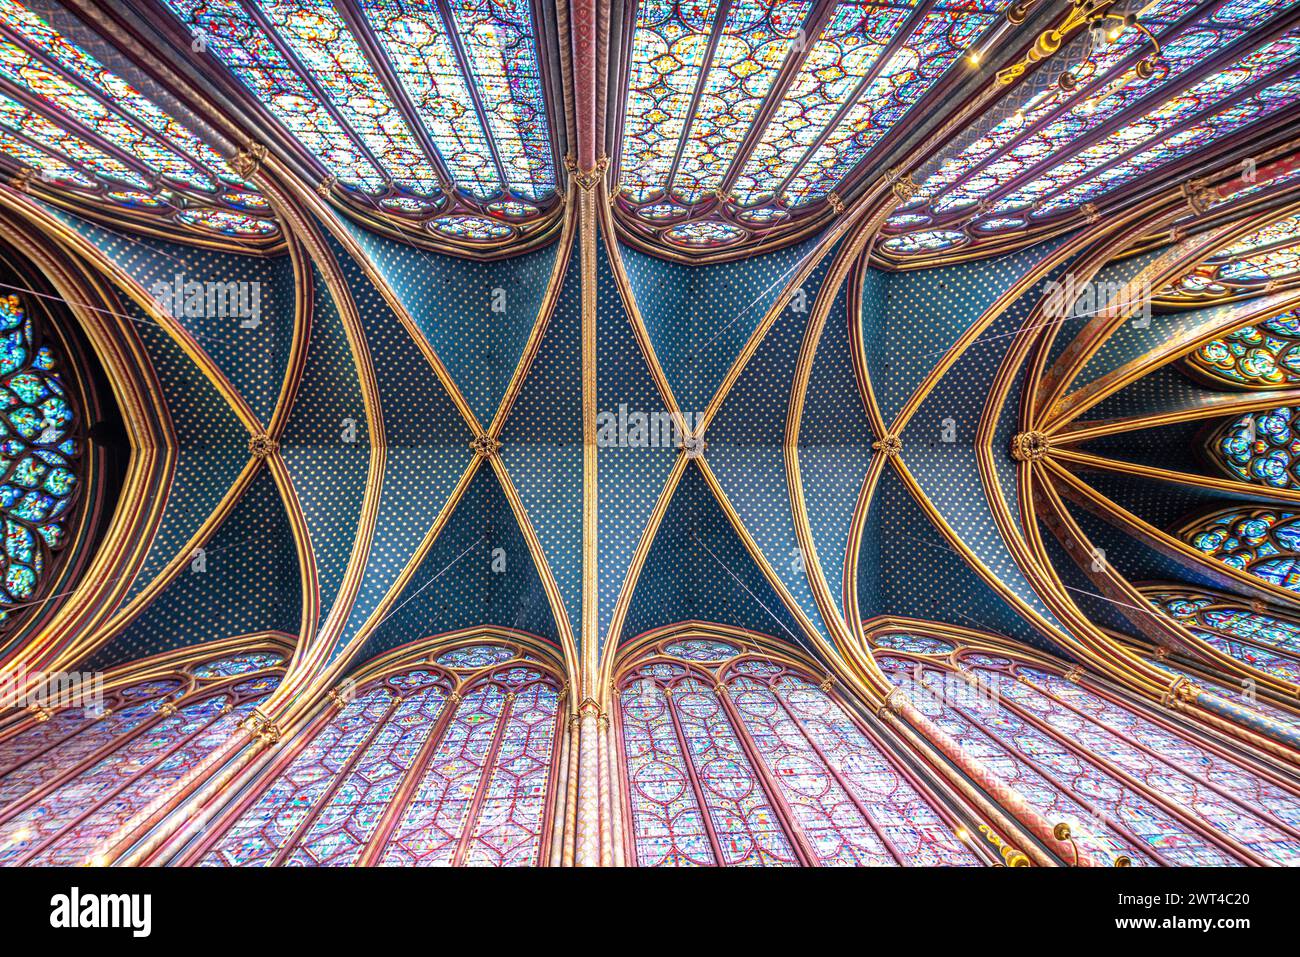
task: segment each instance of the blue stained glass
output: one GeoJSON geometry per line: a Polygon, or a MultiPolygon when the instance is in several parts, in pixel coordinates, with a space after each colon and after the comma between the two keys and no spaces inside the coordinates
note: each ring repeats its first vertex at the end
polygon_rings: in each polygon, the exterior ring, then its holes
{"type": "Polygon", "coordinates": [[[11,623],[14,613],[11,606],[38,597],[41,581],[48,566],[48,553],[64,545],[66,516],[80,486],[79,471],[75,465],[77,417],[65,398],[53,352],[47,344],[34,351],[32,338],[38,333],[33,320],[26,315],[17,296],[0,297],[0,328],[12,329],[0,342],[0,428],[10,437],[0,444],[0,472],[9,478],[0,489],[0,509],[4,518],[4,547],[0,552],[0,606],[0,629],[11,623]],[[47,358],[43,363],[32,361],[37,355],[47,358]]]}

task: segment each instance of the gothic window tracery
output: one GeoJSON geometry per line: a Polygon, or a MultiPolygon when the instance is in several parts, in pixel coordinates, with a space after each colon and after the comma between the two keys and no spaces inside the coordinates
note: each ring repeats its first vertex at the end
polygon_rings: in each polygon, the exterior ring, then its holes
{"type": "Polygon", "coordinates": [[[442,652],[411,654],[348,690],[331,712],[308,732],[287,763],[222,825],[219,835],[195,859],[204,865],[263,866],[268,864],[454,866],[524,866],[546,864],[563,688],[551,669],[516,646],[480,639],[442,652]]]}
{"type": "Polygon", "coordinates": [[[759,237],[822,205],[894,126],[986,35],[1009,4],[1003,0],[983,0],[973,3],[927,3],[911,0],[872,5],[854,0],[743,0],[701,3],[638,2],[631,27],[631,49],[619,169],[620,208],[629,224],[677,249],[717,249],[759,237]]]}
{"type": "Polygon", "coordinates": [[[196,134],[16,0],[0,1],[0,154],[25,174],[28,188],[42,187],[92,205],[97,201],[141,222],[180,224],[186,233],[254,241],[274,239],[279,229],[268,213],[268,204],[251,183],[231,171],[224,160],[196,134]]]}
{"type": "Polygon", "coordinates": [[[60,370],[61,362],[33,316],[27,314],[17,296],[0,296],[0,450],[0,508],[4,522],[4,546],[0,553],[0,630],[21,617],[21,610],[39,599],[59,554],[67,543],[82,476],[80,424],[60,370]]]}
{"type": "Polygon", "coordinates": [[[661,641],[640,651],[624,666],[619,683],[619,734],[631,832],[627,842],[638,866],[934,865],[982,863],[957,835],[957,825],[823,684],[792,658],[704,636],[661,641]]]}
{"type": "Polygon", "coordinates": [[[1120,857],[1136,866],[1290,864],[1300,852],[1296,795],[1267,776],[1155,714],[1077,678],[1067,678],[1059,670],[1006,655],[961,648],[946,656],[912,656],[882,647],[875,652],[876,661],[925,716],[959,744],[966,756],[996,773],[1049,821],[1066,823],[1074,843],[1102,862],[1113,863],[1120,857]]]}
{"type": "Polygon", "coordinates": [[[1178,537],[1211,558],[1281,588],[1300,592],[1300,515],[1271,509],[1222,509],[1188,523],[1178,531],[1178,537]]]}
{"type": "Polygon", "coordinates": [[[1213,648],[1247,665],[1289,682],[1300,684],[1300,626],[1285,619],[1250,607],[1238,599],[1187,589],[1152,590],[1145,591],[1147,598],[1158,608],[1184,625],[1213,648]]]}
{"type": "Polygon", "coordinates": [[[1300,57],[1300,33],[1293,29],[1262,39],[1259,33],[1287,10],[1287,2],[1206,4],[1169,0],[1141,8],[1134,27],[1096,30],[1061,55],[1074,60],[1055,84],[1009,102],[996,123],[964,145],[959,141],[941,167],[922,181],[916,195],[900,206],[886,225],[882,249],[899,260],[955,250],[974,241],[1017,236],[1094,208],[1124,186],[1154,175],[1193,154],[1220,147],[1236,133],[1292,106],[1300,95],[1300,82],[1292,73],[1300,57]]]}
{"type": "Polygon", "coordinates": [[[1300,382],[1300,353],[1295,349],[1300,340],[1300,315],[1294,310],[1288,310],[1261,322],[1241,328],[1204,344],[1182,360],[1185,368],[1195,376],[1221,388],[1251,390],[1273,389],[1300,382]]]}
{"type": "Polygon", "coordinates": [[[327,184],[338,183],[353,210],[475,246],[498,244],[527,235],[557,207],[557,176],[532,4],[525,0],[424,0],[396,5],[370,0],[343,9],[327,0],[162,0],[181,26],[262,104],[322,170],[327,184]]]}
{"type": "MultiPolygon", "coordinates": [[[[99,688],[89,672],[78,683],[59,688],[48,703],[35,702],[34,716],[0,732],[0,864],[80,865],[105,862],[104,853],[181,789],[186,774],[237,733],[240,725],[278,685],[285,658],[281,651],[269,650],[232,653],[185,663],[134,683],[107,681],[99,688]]],[[[50,698],[53,689],[42,689],[40,698],[50,698]]]]}

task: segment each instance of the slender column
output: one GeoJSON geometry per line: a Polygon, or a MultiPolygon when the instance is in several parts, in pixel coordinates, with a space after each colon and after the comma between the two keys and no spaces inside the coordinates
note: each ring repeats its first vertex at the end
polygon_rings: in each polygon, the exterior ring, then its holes
{"type": "Polygon", "coordinates": [[[564,829],[564,848],[562,862],[563,866],[573,866],[575,861],[577,806],[580,766],[578,742],[580,719],[576,713],[569,717],[568,743],[569,761],[567,775],[567,792],[565,806],[564,829]]]}
{"type": "Polygon", "coordinates": [[[574,862],[577,867],[596,866],[602,863],[601,857],[600,757],[599,706],[589,698],[582,706],[579,717],[579,768],[574,862]]]}
{"type": "Polygon", "coordinates": [[[895,699],[902,698],[899,707],[900,714],[910,723],[921,730],[941,752],[996,800],[1024,827],[1063,861],[1075,863],[1079,866],[1104,867],[1106,863],[1095,858],[1086,851],[1056,837],[1054,824],[1046,820],[1019,792],[964,751],[960,745],[901,695],[894,695],[895,699]]]}
{"type": "Polygon", "coordinates": [[[609,719],[607,713],[602,713],[597,719],[598,735],[599,779],[602,822],[600,855],[601,859],[601,866],[611,866],[613,862],[613,848],[611,835],[612,827],[611,817],[613,809],[610,783],[611,773],[609,749],[609,719]]]}
{"type": "Polygon", "coordinates": [[[566,825],[570,754],[570,740],[569,727],[566,718],[567,690],[560,696],[560,707],[557,714],[558,758],[556,766],[556,780],[552,796],[552,806],[549,811],[552,820],[548,854],[549,866],[556,867],[561,866],[563,862],[566,825]]]}
{"type": "MultiPolygon", "coordinates": [[[[617,737],[607,719],[603,726],[605,733],[605,751],[608,767],[609,796],[608,816],[612,849],[612,863],[616,868],[625,866],[624,830],[623,825],[623,809],[625,800],[621,785],[621,766],[617,744],[617,737]]],[[[613,692],[614,706],[617,706],[617,692],[613,692]]]]}

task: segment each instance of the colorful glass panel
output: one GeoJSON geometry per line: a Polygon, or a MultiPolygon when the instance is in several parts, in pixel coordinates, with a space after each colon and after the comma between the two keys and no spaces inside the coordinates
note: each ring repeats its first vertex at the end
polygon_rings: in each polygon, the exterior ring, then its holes
{"type": "Polygon", "coordinates": [[[1152,720],[1059,675],[1039,669],[1023,667],[1018,672],[1027,680],[1002,683],[1002,696],[1071,741],[1102,757],[1106,762],[1168,801],[1184,807],[1197,819],[1271,861],[1281,864],[1300,863],[1300,838],[1293,835],[1300,818],[1300,801],[1297,795],[1152,720]]]}
{"type": "Polygon", "coordinates": [[[1193,593],[1153,591],[1147,593],[1148,599],[1158,608],[1187,627],[1195,635],[1217,650],[1247,665],[1294,683],[1300,683],[1300,627],[1260,611],[1254,611],[1230,599],[1221,599],[1193,593]]]}
{"type": "MultiPolygon", "coordinates": [[[[444,190],[453,187],[471,208],[521,220],[541,214],[535,203],[553,198],[558,183],[532,7],[524,0],[359,0],[354,11],[325,0],[165,0],[205,51],[209,49],[343,187],[379,198],[380,210],[424,217],[437,209],[444,190]]],[[[442,220],[432,227],[441,235],[473,241],[510,237],[515,232],[482,217],[462,216],[442,220]]]]}
{"type": "Polygon", "coordinates": [[[1245,512],[1231,510],[1216,512],[1184,528],[1181,533],[1182,539],[1211,558],[1277,586],[1300,592],[1300,515],[1263,509],[1256,509],[1245,512]]]}
{"type": "MultiPolygon", "coordinates": [[[[0,0],[0,121],[6,132],[0,139],[0,148],[16,161],[33,170],[45,184],[91,192],[114,203],[133,209],[153,208],[168,216],[177,208],[165,198],[167,188],[182,192],[195,211],[214,216],[242,204],[232,203],[224,192],[232,184],[249,191],[252,187],[230,172],[221,157],[195,134],[16,0],[0,0]],[[134,186],[135,190],[121,191],[122,184],[134,186]]],[[[217,225],[202,219],[180,221],[233,236],[269,236],[278,230],[271,220],[248,216],[217,225]]]]}
{"type": "Polygon", "coordinates": [[[1300,448],[1300,409],[1284,407],[1275,409],[1248,413],[1221,426],[1211,438],[1208,447],[1214,461],[1230,475],[1245,482],[1279,488],[1300,488],[1300,464],[1295,460],[1300,448]]]}
{"type": "MultiPolygon", "coordinates": [[[[1251,33],[1282,13],[1287,2],[1207,4],[1192,12],[1192,3],[1155,3],[1138,12],[1138,23],[1161,41],[1154,74],[1138,65],[1151,62],[1152,46],[1137,28],[1106,35],[1070,72],[1073,82],[1039,91],[977,139],[967,143],[920,184],[919,192],[887,223],[890,232],[917,229],[933,232],[940,227],[961,225],[981,236],[1024,229],[1025,220],[1007,215],[1026,211],[1034,222],[1069,212],[1278,112],[1300,98],[1300,82],[1287,73],[1300,59],[1300,32],[1292,31],[1252,49],[1251,33]],[[1204,68],[1227,49],[1239,53],[1206,76],[1204,68]]],[[[920,255],[932,251],[926,244],[885,246],[900,255],[920,255]]]]}
{"type": "Polygon", "coordinates": [[[71,706],[61,709],[49,721],[58,740],[36,749],[19,749],[19,761],[0,781],[0,806],[8,811],[0,828],[0,864],[32,863],[68,866],[99,862],[99,856],[178,794],[186,775],[237,732],[238,726],[279,685],[278,673],[249,671],[210,682],[202,693],[174,706],[173,697],[186,686],[176,678],[158,679],[110,694],[89,720],[85,707],[71,706]]]}
{"type": "Polygon", "coordinates": [[[32,317],[26,314],[17,296],[0,296],[0,511],[4,524],[4,547],[0,551],[0,628],[14,619],[16,611],[38,599],[58,552],[67,544],[68,524],[81,482],[79,423],[59,369],[60,361],[32,317]]]}
{"type": "Polygon", "coordinates": [[[511,662],[517,654],[501,645],[475,644],[436,655],[438,665],[460,670],[461,678],[436,666],[418,666],[394,673],[349,701],[302,745],[302,750],[229,825],[200,863],[212,865],[355,865],[365,857],[381,864],[527,866],[543,862],[546,815],[551,803],[554,754],[561,698],[555,679],[530,666],[511,662]]]}
{"type": "Polygon", "coordinates": [[[620,695],[620,726],[635,859],[640,866],[789,865],[804,861],[796,848],[803,847],[823,865],[978,864],[979,860],[958,838],[953,827],[821,685],[796,670],[712,639],[688,638],[665,642],[661,652],[695,662],[691,667],[651,659],[623,677],[620,695]]]}
{"type": "Polygon", "coordinates": [[[1000,672],[986,673],[983,694],[951,693],[969,686],[950,669],[881,654],[876,657],[881,667],[930,721],[959,743],[970,759],[998,776],[1047,820],[1069,824],[1074,842],[1099,860],[1112,862],[1122,855],[1138,866],[1166,863],[1180,865],[1229,866],[1239,863],[1196,830],[1086,752],[1080,753],[1036,723],[1000,703],[1001,689],[1013,679],[1000,672]]]}
{"type": "Polygon", "coordinates": [[[1257,324],[1243,327],[1201,346],[1184,360],[1188,368],[1225,386],[1241,388],[1265,389],[1300,382],[1300,352],[1296,348],[1300,341],[1300,313],[1291,310],[1257,324]]]}
{"type": "Polygon", "coordinates": [[[1165,300],[1196,302],[1231,296],[1242,296],[1272,288],[1275,284],[1289,283],[1300,275],[1300,213],[1273,222],[1253,232],[1212,256],[1175,282],[1160,290],[1158,295],[1165,300]]]}

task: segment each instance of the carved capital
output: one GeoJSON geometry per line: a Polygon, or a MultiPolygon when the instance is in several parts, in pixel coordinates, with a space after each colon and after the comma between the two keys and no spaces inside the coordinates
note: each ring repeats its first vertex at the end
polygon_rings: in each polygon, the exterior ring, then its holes
{"type": "Polygon", "coordinates": [[[585,170],[580,169],[577,164],[576,158],[569,156],[565,160],[566,167],[576,185],[583,191],[590,191],[600,182],[609,164],[609,158],[605,156],[599,157],[592,168],[585,170]]]}
{"type": "Polygon", "coordinates": [[[253,142],[245,149],[238,151],[234,157],[227,161],[227,165],[233,173],[243,179],[248,179],[258,171],[267,154],[267,148],[264,144],[253,142]]]}
{"type": "Polygon", "coordinates": [[[906,173],[898,168],[893,168],[888,174],[891,184],[891,188],[894,195],[901,203],[906,203],[915,197],[919,191],[919,186],[913,178],[911,173],[906,173]]]}
{"type": "Polygon", "coordinates": [[[1202,179],[1190,179],[1182,183],[1181,190],[1191,210],[1197,215],[1204,214],[1218,197],[1216,193],[1210,188],[1206,180],[1202,179]]]}
{"type": "Polygon", "coordinates": [[[1162,697],[1162,704],[1174,710],[1181,710],[1185,704],[1195,698],[1199,689],[1185,677],[1179,676],[1162,697]]]}
{"type": "Polygon", "coordinates": [[[894,687],[885,697],[875,711],[876,718],[882,718],[888,714],[897,712],[901,709],[902,703],[902,693],[900,688],[894,687]]]}
{"type": "Polygon", "coordinates": [[[241,725],[251,737],[255,738],[264,745],[272,745],[280,741],[282,736],[281,729],[265,715],[255,708],[241,725]]]}
{"type": "Polygon", "coordinates": [[[52,717],[53,711],[49,708],[40,704],[35,703],[28,706],[27,711],[34,716],[34,720],[38,723],[43,723],[47,721],[52,717]]]}
{"type": "Polygon", "coordinates": [[[830,192],[826,199],[827,203],[837,214],[841,214],[845,212],[846,206],[841,197],[835,192],[830,192]]]}
{"type": "Polygon", "coordinates": [[[316,192],[323,197],[328,197],[334,190],[337,185],[338,181],[336,176],[331,174],[322,180],[316,187],[316,192]]]}

